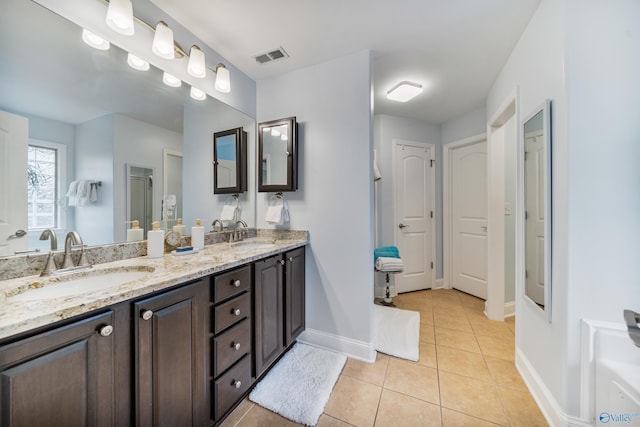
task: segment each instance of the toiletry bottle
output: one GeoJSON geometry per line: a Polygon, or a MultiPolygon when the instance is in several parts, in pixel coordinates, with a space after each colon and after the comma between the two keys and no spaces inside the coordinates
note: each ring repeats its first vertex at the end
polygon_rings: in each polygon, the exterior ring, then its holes
{"type": "Polygon", "coordinates": [[[158,220],[152,223],[152,230],[148,231],[147,246],[147,254],[149,258],[159,258],[163,256],[164,252],[164,237],[165,235],[164,230],[160,229],[158,220]]]}
{"type": "Polygon", "coordinates": [[[201,220],[196,218],[195,225],[191,229],[191,246],[195,249],[199,250],[204,248],[204,228],[201,224],[201,220]]]}
{"type": "Polygon", "coordinates": [[[144,240],[143,235],[143,229],[139,228],[139,222],[138,220],[135,220],[131,221],[132,225],[130,229],[127,229],[127,242],[131,242],[140,241],[144,240]]]}
{"type": "Polygon", "coordinates": [[[179,233],[181,237],[186,235],[186,228],[183,224],[182,222],[182,218],[178,218],[177,220],[177,224],[173,226],[173,231],[175,231],[179,233]]]}

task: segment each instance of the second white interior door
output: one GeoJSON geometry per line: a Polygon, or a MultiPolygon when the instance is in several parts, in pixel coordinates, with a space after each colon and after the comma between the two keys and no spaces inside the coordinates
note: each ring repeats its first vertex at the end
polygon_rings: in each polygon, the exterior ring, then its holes
{"type": "Polygon", "coordinates": [[[399,293],[431,288],[434,275],[434,251],[433,247],[434,231],[434,207],[434,176],[432,162],[435,156],[433,144],[409,143],[394,141],[394,183],[395,193],[396,243],[404,263],[404,272],[396,275],[396,291],[399,293]]]}

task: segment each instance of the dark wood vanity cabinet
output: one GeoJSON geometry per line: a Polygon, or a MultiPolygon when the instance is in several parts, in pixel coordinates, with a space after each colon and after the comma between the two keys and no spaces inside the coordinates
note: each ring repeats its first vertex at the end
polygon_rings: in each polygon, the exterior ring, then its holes
{"type": "Polygon", "coordinates": [[[208,419],[208,383],[207,353],[209,290],[208,281],[204,279],[179,288],[133,303],[135,358],[134,374],[136,403],[135,416],[137,426],[198,426],[208,419]]]}
{"type": "Polygon", "coordinates": [[[258,261],[254,265],[255,365],[255,376],[259,377],[272,365],[295,340],[305,327],[305,249],[303,247],[288,252],[258,261]]]}
{"type": "Polygon", "coordinates": [[[4,427],[33,426],[115,426],[114,395],[115,384],[114,365],[113,311],[107,311],[0,347],[0,394],[2,401],[0,408],[0,425],[4,427]]]}

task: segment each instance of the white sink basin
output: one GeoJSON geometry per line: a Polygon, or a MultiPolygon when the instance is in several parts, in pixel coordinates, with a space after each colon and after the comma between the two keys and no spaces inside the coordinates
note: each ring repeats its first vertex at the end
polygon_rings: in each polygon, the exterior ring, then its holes
{"type": "Polygon", "coordinates": [[[151,267],[124,267],[93,271],[85,271],[81,273],[73,273],[69,275],[46,279],[41,282],[36,281],[25,291],[16,295],[9,297],[10,301],[33,301],[64,297],[98,291],[109,288],[115,288],[120,286],[143,278],[152,273],[155,269],[151,267]]]}
{"type": "Polygon", "coordinates": [[[259,249],[265,249],[275,247],[275,243],[268,242],[262,241],[257,241],[248,240],[244,241],[236,242],[230,244],[230,247],[244,250],[259,249]]]}

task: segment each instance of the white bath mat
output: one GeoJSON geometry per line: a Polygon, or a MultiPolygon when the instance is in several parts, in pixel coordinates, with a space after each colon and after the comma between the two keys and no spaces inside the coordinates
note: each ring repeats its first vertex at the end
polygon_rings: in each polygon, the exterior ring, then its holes
{"type": "Polygon", "coordinates": [[[374,304],[373,318],[374,348],[378,351],[390,355],[414,361],[418,361],[419,357],[419,342],[420,312],[406,310],[374,304]]]}
{"type": "Polygon", "coordinates": [[[300,343],[296,343],[292,349],[282,358],[256,386],[250,394],[248,399],[295,422],[311,426],[315,426],[324,409],[329,397],[346,361],[346,356],[341,354],[300,343]]]}

